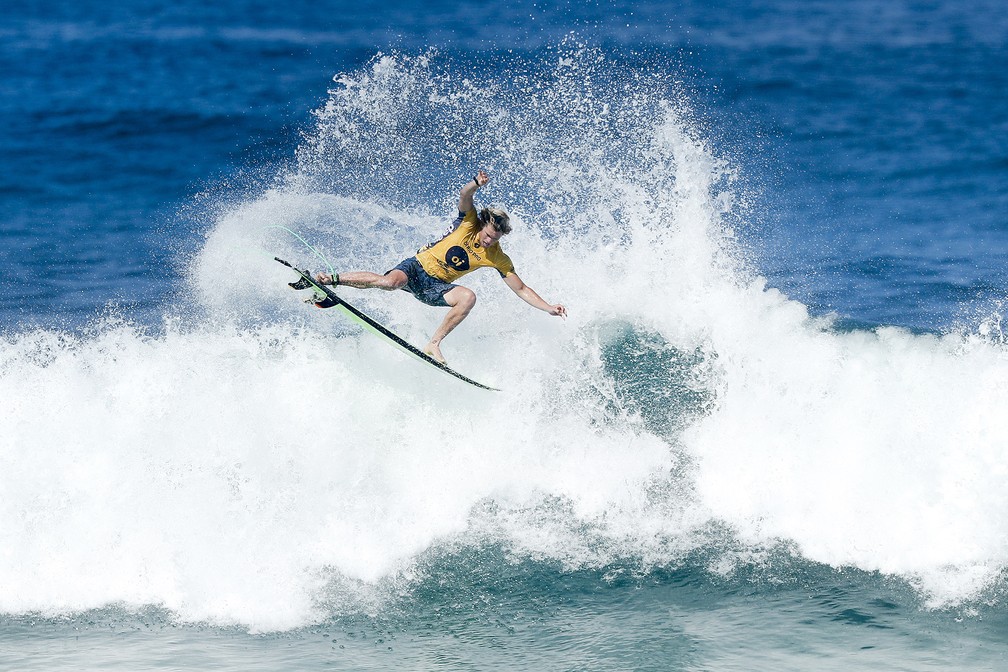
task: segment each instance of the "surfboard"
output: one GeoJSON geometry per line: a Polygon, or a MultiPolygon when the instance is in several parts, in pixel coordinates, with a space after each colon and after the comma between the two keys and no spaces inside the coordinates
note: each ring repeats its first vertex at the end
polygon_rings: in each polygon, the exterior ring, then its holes
{"type": "Polygon", "coordinates": [[[310,271],[300,269],[278,257],[273,257],[276,261],[293,270],[300,275],[301,279],[288,285],[296,290],[312,289],[314,293],[313,299],[309,301],[319,308],[336,308],[352,320],[402,351],[462,381],[481,389],[496,391],[501,390],[480,383],[456,371],[445,364],[438,361],[393,332],[343,299],[328,287],[320,284],[313,278],[310,271]]]}

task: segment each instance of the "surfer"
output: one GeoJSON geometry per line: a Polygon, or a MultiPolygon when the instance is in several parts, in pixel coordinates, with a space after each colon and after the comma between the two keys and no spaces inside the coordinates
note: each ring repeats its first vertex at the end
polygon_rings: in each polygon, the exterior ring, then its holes
{"type": "Polygon", "coordinates": [[[424,349],[426,353],[441,363],[446,362],[439,347],[442,340],[469,314],[476,302],[476,295],[472,290],[452,283],[463,275],[480,267],[494,267],[512,291],[530,305],[555,316],[566,317],[566,308],[559,304],[550,304],[543,299],[516,274],[513,263],[500,247],[499,240],[511,231],[509,216],[504,210],[488,207],[477,212],[473,199],[477,190],[488,183],[489,175],[480,169],[475,177],[461,188],[458,204],[458,215],[443,238],[420,249],[415,256],[406,259],[383,275],[366,271],[316,275],[316,280],[323,284],[340,285],[363,289],[376,288],[388,290],[403,289],[412,293],[419,300],[431,306],[451,307],[449,312],[424,349]]]}

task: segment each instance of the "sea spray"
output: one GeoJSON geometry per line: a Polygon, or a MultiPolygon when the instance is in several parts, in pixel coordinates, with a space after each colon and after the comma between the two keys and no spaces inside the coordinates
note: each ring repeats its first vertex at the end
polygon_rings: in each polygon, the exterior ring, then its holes
{"type": "MultiPolygon", "coordinates": [[[[500,545],[513,558],[557,562],[568,568],[670,568],[698,550],[717,574],[781,545],[806,561],[880,571],[913,582],[937,604],[969,600],[997,580],[1006,563],[1003,449],[1008,430],[996,411],[1006,404],[1003,345],[959,336],[918,336],[894,329],[840,332],[766,284],[749,264],[735,231],[743,185],[730,162],[711,154],[677,88],[674,73],[635,68],[575,44],[482,77],[440,56],[379,55],[363,70],[343,75],[279,186],[224,209],[188,264],[189,292],[157,335],[117,321],[78,337],[36,330],[9,336],[0,344],[2,507],[0,578],[4,611],[58,613],[117,603],[164,606],[184,620],[241,623],[259,629],[292,629],[383,596],[388,600],[424,578],[424,558],[440,549],[500,545]],[[332,314],[301,304],[273,254],[315,264],[303,246],[270,226],[296,229],[340,270],[385,270],[437,235],[451,218],[458,189],[478,166],[490,169],[492,182],[477,198],[509,207],[516,230],[503,243],[525,282],[571,311],[566,323],[528,308],[488,271],[465,277],[480,302],[443,348],[454,367],[504,389],[504,393],[473,392],[413,362],[332,314]]],[[[444,315],[405,294],[343,289],[347,297],[417,344],[425,341],[444,315]]]]}
{"type": "MultiPolygon", "coordinates": [[[[553,62],[524,63],[484,81],[458,75],[458,66],[436,56],[379,55],[364,72],[345,76],[319,114],[318,130],[301,148],[291,191],[340,179],[350,186],[336,193],[371,194],[372,176],[398,176],[397,163],[407,145],[404,181],[420,183],[419,190],[392,190],[391,202],[412,197],[411,207],[391,208],[402,224],[353,241],[359,220],[342,226],[337,211],[327,241],[339,241],[350,262],[378,269],[396,262],[396,240],[423,241],[439,208],[450,213],[454,191],[440,177],[454,173],[464,182],[469,165],[492,166],[493,181],[483,196],[511,207],[518,227],[505,243],[524,279],[572,310],[563,332],[516,309],[492,277],[471,277],[484,303],[462,329],[478,342],[488,338],[523,357],[507,367],[526,395],[562,404],[536,407],[552,416],[575,416],[586,425],[566,428],[573,443],[586,428],[629,426],[641,432],[641,403],[614,414],[599,409],[628,408],[628,399],[615,393],[613,381],[628,374],[601,366],[601,352],[620,335],[607,325],[630,324],[632,333],[663,343],[654,359],[693,353],[695,366],[686,371],[695,404],[675,410],[686,422],[659,425],[685,429],[653,435],[668,446],[668,460],[652,476],[673,479],[673,504],[606,520],[609,529],[639,525],[649,516],[668,522],[664,530],[682,541],[705,526],[698,521],[724,523],[740,538],[760,546],[786,540],[811,560],[891,573],[915,582],[938,603],[966,599],[999,578],[1005,563],[1002,449],[1008,432],[995,411],[1005,402],[1003,346],[991,340],[910,334],[896,329],[842,332],[765,284],[746,257],[734,230],[749,200],[731,164],[711,154],[670,72],[629,68],[592,50],[569,44],[555,51],[553,62]],[[691,523],[672,530],[675,513],[689,510],[691,523]],[[372,124],[372,134],[356,135],[362,119],[372,124]],[[517,322],[521,339],[507,332],[517,322]]],[[[420,340],[438,318],[408,302],[393,311],[420,340]]],[[[658,400],[683,380],[679,372],[668,370],[649,381],[658,400]]],[[[365,293],[359,299],[377,307],[388,300],[365,293]]],[[[388,203],[388,197],[366,195],[362,201],[388,203]]]]}

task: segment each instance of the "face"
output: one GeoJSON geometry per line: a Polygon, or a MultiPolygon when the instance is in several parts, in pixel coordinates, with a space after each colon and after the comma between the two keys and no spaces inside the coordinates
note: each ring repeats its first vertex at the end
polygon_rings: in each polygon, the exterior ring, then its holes
{"type": "Polygon", "coordinates": [[[504,234],[496,230],[492,224],[486,224],[481,230],[479,234],[479,243],[484,248],[488,248],[497,243],[504,234]]]}

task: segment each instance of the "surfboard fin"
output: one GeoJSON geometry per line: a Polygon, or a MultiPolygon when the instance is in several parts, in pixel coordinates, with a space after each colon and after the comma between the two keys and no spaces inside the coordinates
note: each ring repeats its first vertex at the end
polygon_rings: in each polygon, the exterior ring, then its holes
{"type": "Polygon", "coordinates": [[[313,300],[306,301],[313,304],[319,308],[329,308],[339,304],[329,296],[320,296],[315,293],[313,300]]]}
{"type": "MultiPolygon", "coordinates": [[[[288,283],[291,288],[295,290],[299,290],[306,289],[312,286],[312,284],[307,278],[303,277],[296,282],[288,283]]],[[[310,275],[310,271],[306,271],[306,274],[310,275]]]]}

